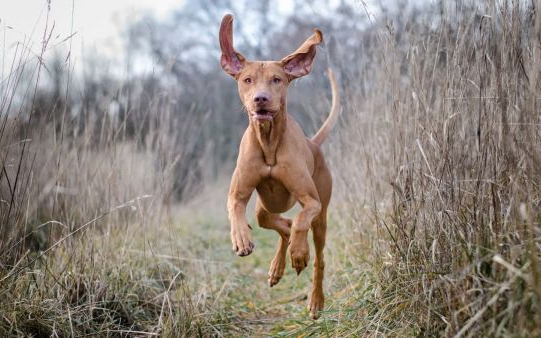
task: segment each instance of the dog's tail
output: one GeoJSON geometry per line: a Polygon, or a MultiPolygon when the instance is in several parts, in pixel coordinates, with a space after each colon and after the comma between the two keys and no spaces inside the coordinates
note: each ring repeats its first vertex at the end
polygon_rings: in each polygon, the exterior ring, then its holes
{"type": "Polygon", "coordinates": [[[325,121],[322,126],[311,140],[317,145],[321,145],[338,120],[340,109],[340,98],[338,88],[332,69],[328,67],[328,75],[331,86],[332,97],[332,101],[331,110],[329,115],[325,121]]]}

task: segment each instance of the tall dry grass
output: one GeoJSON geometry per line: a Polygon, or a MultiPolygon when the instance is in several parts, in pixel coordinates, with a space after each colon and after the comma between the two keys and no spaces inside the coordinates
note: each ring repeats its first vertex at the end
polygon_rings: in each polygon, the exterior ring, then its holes
{"type": "Polygon", "coordinates": [[[440,2],[415,13],[406,9],[397,17],[378,21],[374,31],[365,35],[365,43],[357,64],[343,65],[342,80],[346,113],[331,153],[341,204],[350,223],[350,230],[364,247],[368,245],[378,287],[373,292],[373,305],[362,307],[358,313],[370,318],[364,329],[386,335],[411,334],[426,336],[534,336],[540,334],[539,303],[541,299],[540,269],[541,173],[541,84],[539,79],[541,50],[541,12],[536,2],[489,2],[462,1],[450,3],[440,2]]]}
{"type": "MultiPolygon", "coordinates": [[[[452,3],[439,2],[416,10],[410,6],[379,14],[366,31],[355,31],[354,44],[328,39],[325,50],[341,78],[343,118],[324,148],[335,182],[327,259],[327,311],[320,321],[306,323],[294,318],[276,331],[286,335],[490,336],[539,336],[539,299],[541,291],[539,249],[541,150],[540,63],[541,18],[537,3],[511,2],[481,4],[470,0],[452,3]]],[[[202,117],[191,111],[179,120],[177,102],[184,100],[173,92],[154,92],[143,84],[125,87],[121,84],[98,98],[88,98],[99,89],[100,81],[87,89],[75,116],[72,112],[71,87],[62,87],[52,107],[43,110],[38,90],[43,64],[23,52],[1,86],[0,125],[0,221],[0,332],[1,336],[156,335],[215,336],[263,331],[245,318],[264,319],[264,308],[254,312],[247,300],[262,289],[250,283],[250,290],[234,290],[249,283],[229,279],[233,271],[242,271],[219,260],[224,254],[215,241],[228,241],[216,219],[198,220],[186,243],[176,243],[175,212],[171,207],[174,199],[214,174],[199,169],[223,165],[211,142],[200,147],[202,117]],[[112,93],[130,93],[124,114],[111,114],[106,109],[121,95],[112,93]]],[[[329,106],[325,81],[320,78],[292,89],[293,96],[310,87],[309,111],[317,115],[329,106]]],[[[322,63],[314,67],[314,79],[325,67],[322,63]]],[[[238,139],[228,134],[217,139],[238,139]]],[[[208,217],[208,208],[197,211],[208,217]]],[[[47,38],[41,52],[47,52],[47,38]]]]}
{"type": "MultiPolygon", "coordinates": [[[[53,27],[45,26],[40,55],[33,55],[29,46],[22,42],[0,87],[0,314],[0,336],[112,336],[202,334],[211,330],[215,316],[196,318],[197,314],[208,310],[208,305],[192,301],[198,290],[197,285],[185,282],[183,276],[192,266],[167,264],[156,258],[148,258],[156,242],[164,243],[163,237],[171,235],[174,222],[170,206],[176,204],[179,195],[187,194],[202,185],[197,179],[204,171],[193,172],[193,168],[201,168],[202,163],[194,163],[192,156],[195,142],[200,139],[202,115],[189,114],[183,119],[177,118],[177,95],[167,92],[151,93],[142,81],[134,84],[100,82],[81,90],[80,81],[72,79],[70,62],[51,69],[45,56],[51,53],[49,43],[53,27]],[[118,108],[118,93],[129,92],[129,105],[118,108]],[[54,84],[47,78],[55,76],[63,79],[54,84]]],[[[197,160],[204,161],[207,152],[204,148],[197,160]]]]}

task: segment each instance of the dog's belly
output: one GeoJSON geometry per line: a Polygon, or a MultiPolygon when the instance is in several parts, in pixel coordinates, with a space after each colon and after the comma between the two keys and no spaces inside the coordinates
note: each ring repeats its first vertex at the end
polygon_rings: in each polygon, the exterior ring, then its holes
{"type": "Polygon", "coordinates": [[[256,188],[260,201],[265,209],[269,212],[274,213],[282,213],[290,209],[295,203],[293,196],[289,192],[282,183],[272,178],[267,178],[262,181],[256,188]]]}

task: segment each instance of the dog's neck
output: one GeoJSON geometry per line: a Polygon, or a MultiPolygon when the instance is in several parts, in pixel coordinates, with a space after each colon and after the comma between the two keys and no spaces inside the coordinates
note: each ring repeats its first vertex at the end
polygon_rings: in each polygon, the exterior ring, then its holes
{"type": "Polygon", "coordinates": [[[276,164],[276,153],[282,137],[286,128],[287,120],[287,113],[284,109],[284,111],[277,113],[272,120],[261,123],[250,119],[250,128],[252,128],[254,134],[262,150],[265,162],[269,165],[272,166],[276,164]]]}

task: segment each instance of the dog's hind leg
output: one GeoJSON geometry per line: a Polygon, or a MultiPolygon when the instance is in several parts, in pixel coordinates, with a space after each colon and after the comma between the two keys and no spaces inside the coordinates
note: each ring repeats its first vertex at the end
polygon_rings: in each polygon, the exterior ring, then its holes
{"type": "Polygon", "coordinates": [[[323,281],[325,263],[323,250],[325,245],[327,224],[326,215],[326,208],[324,208],[318,216],[313,220],[311,228],[312,228],[313,238],[315,250],[315,257],[313,275],[313,285],[309,300],[308,308],[311,318],[316,319],[319,317],[319,311],[323,310],[324,306],[323,281]]]}
{"type": "Polygon", "coordinates": [[[286,255],[289,239],[292,221],[282,217],[278,214],[271,213],[265,210],[258,199],[256,205],[256,215],[259,225],[263,228],[276,230],[280,236],[276,253],[271,263],[268,275],[268,283],[270,287],[276,285],[282,277],[284,273],[286,262],[286,255]]]}
{"type": "Polygon", "coordinates": [[[327,220],[327,210],[330,200],[332,188],[332,178],[329,171],[325,165],[321,165],[316,173],[315,178],[318,194],[320,198],[322,206],[321,211],[312,221],[311,226],[315,251],[315,257],[313,275],[313,282],[312,291],[310,295],[308,306],[308,310],[312,319],[317,319],[320,311],[324,309],[324,303],[323,282],[325,265],[323,252],[326,240],[327,220]]]}

